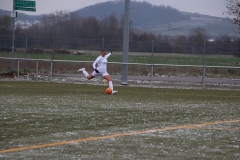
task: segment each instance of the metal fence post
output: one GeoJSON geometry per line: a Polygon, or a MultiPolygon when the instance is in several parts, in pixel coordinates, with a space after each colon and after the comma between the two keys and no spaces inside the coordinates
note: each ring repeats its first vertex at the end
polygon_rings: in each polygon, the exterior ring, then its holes
{"type": "Polygon", "coordinates": [[[52,81],[53,75],[53,60],[51,60],[51,75],[50,73],[51,77],[51,81],[52,81]]]}
{"type": "Polygon", "coordinates": [[[51,80],[53,76],[54,65],[53,62],[54,64],[53,59],[54,61],[55,47],[55,36],[53,36],[53,51],[51,63],[51,80]]]}
{"type": "MultiPolygon", "coordinates": [[[[27,58],[28,46],[28,38],[26,34],[25,50],[25,58],[27,58]]],[[[26,73],[26,68],[27,64],[25,63],[27,63],[25,59],[24,61],[24,73],[26,73]]]]}
{"type": "Polygon", "coordinates": [[[154,40],[152,40],[152,51],[151,64],[151,87],[153,87],[152,78],[153,80],[153,73],[154,66],[153,62],[154,64],[153,60],[153,56],[154,44],[154,40]]]}
{"type": "Polygon", "coordinates": [[[37,59],[36,64],[36,79],[38,82],[38,63],[39,61],[37,59]]]}
{"type": "Polygon", "coordinates": [[[20,59],[18,59],[18,65],[17,74],[17,78],[19,78],[19,74],[20,66],[20,59]]]}
{"type": "Polygon", "coordinates": [[[205,80],[206,70],[206,66],[203,66],[203,75],[202,80],[203,88],[205,88],[205,80]]]}
{"type": "Polygon", "coordinates": [[[202,73],[203,71],[202,79],[203,89],[205,86],[205,78],[206,72],[205,59],[205,54],[206,44],[204,43],[206,43],[204,39],[203,51],[202,64],[203,69],[202,73]]]}

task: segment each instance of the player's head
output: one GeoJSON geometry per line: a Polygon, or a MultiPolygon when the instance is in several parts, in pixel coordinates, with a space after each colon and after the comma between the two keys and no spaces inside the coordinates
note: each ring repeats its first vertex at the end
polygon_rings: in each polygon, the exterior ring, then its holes
{"type": "Polygon", "coordinates": [[[106,50],[103,49],[101,52],[101,55],[104,57],[106,54],[106,50]]]}

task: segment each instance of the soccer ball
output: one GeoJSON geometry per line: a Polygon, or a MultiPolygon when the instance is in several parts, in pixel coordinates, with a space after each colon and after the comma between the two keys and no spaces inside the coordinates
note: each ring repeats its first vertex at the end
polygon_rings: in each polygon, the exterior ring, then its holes
{"type": "Polygon", "coordinates": [[[112,89],[110,88],[108,88],[105,90],[107,94],[111,94],[112,93],[112,89]]]}

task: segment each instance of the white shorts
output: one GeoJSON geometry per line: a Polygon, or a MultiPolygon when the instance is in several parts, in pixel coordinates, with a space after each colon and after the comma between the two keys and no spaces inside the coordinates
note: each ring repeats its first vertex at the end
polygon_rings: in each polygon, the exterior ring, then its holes
{"type": "Polygon", "coordinates": [[[104,72],[99,71],[99,73],[98,73],[94,70],[92,73],[92,74],[94,77],[99,76],[105,77],[105,76],[109,75],[106,71],[104,72]]]}

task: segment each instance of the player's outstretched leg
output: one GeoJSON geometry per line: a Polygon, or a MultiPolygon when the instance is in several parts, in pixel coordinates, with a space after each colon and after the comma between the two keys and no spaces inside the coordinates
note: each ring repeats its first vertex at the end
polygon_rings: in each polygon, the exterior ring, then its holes
{"type": "Polygon", "coordinates": [[[88,72],[84,69],[86,68],[82,68],[77,71],[82,71],[86,78],[89,76],[88,72]]]}
{"type": "Polygon", "coordinates": [[[82,68],[77,71],[82,71],[86,78],[89,80],[95,77],[93,75],[88,73],[85,69],[86,68],[82,68]]]}

